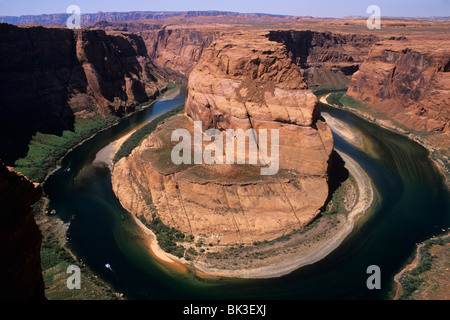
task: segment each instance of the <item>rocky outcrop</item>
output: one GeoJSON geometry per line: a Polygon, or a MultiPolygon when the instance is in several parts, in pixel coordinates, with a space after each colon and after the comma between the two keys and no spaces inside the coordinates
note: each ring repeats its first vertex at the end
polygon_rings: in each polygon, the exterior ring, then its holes
{"type": "Polygon", "coordinates": [[[75,115],[85,116],[111,112],[120,116],[133,110],[135,106],[157,96],[160,91],[166,87],[165,73],[153,64],[149,58],[142,38],[136,35],[117,32],[106,33],[99,30],[75,30],[37,27],[23,28],[0,23],[0,84],[0,94],[2,98],[0,105],[0,157],[9,165],[16,159],[26,154],[29,140],[37,132],[61,134],[63,130],[74,130],[75,115]]]}
{"type": "Polygon", "coordinates": [[[205,48],[206,48],[223,33],[220,28],[207,26],[198,27],[192,26],[174,26],[166,25],[164,20],[146,20],[144,21],[131,21],[111,22],[101,21],[87,27],[91,29],[100,29],[108,31],[126,31],[138,34],[143,38],[150,58],[156,65],[179,72],[184,76],[188,76],[200,58],[205,48]]]}
{"type": "Polygon", "coordinates": [[[285,135],[285,140],[280,140],[280,164],[282,168],[294,169],[307,174],[325,174],[330,150],[331,133],[321,120],[316,97],[309,89],[299,70],[292,61],[285,46],[273,41],[269,41],[262,35],[258,37],[247,34],[225,36],[215,42],[205,51],[201,61],[190,75],[185,113],[194,120],[203,122],[204,129],[215,128],[222,130],[239,128],[243,129],[278,128],[281,136],[285,135]],[[311,149],[306,152],[301,152],[302,149],[311,149]]]}
{"type": "MultiPolygon", "coordinates": [[[[282,43],[287,47],[294,61],[300,69],[307,82],[309,87],[346,88],[350,81],[351,76],[365,60],[372,45],[379,39],[372,35],[341,34],[337,33],[312,31],[308,30],[274,30],[269,32],[267,36],[270,40],[282,43]]],[[[142,36],[146,44],[149,55],[156,65],[169,67],[186,75],[190,73],[206,48],[216,39],[223,34],[232,32],[235,27],[231,25],[221,28],[206,24],[201,28],[195,25],[190,26],[187,20],[180,21],[181,25],[170,25],[170,20],[147,20],[143,21],[115,22],[98,22],[88,27],[106,30],[115,30],[135,32],[142,36]]],[[[234,33],[240,33],[238,28],[234,33]]],[[[202,19],[197,21],[202,24],[202,19]]]]}
{"type": "Polygon", "coordinates": [[[390,41],[386,40],[373,46],[367,59],[361,66],[359,71],[353,75],[347,94],[368,104],[372,111],[383,113],[401,125],[416,131],[435,132],[444,132],[449,130],[450,112],[449,98],[450,94],[450,43],[446,41],[428,41],[423,42],[411,41],[390,41]]]}
{"type": "Polygon", "coordinates": [[[272,31],[267,35],[270,40],[279,42],[285,44],[291,54],[296,65],[300,67],[309,87],[322,87],[340,89],[347,87],[352,74],[357,71],[366,58],[372,45],[379,40],[376,36],[370,35],[343,34],[327,32],[290,30],[288,31],[279,30],[272,31]]]}
{"type": "Polygon", "coordinates": [[[36,224],[31,206],[41,198],[42,194],[41,187],[33,183],[26,178],[0,162],[0,250],[1,254],[0,267],[0,299],[16,300],[21,299],[45,299],[44,292],[44,284],[41,271],[40,249],[42,238],[39,230],[36,224]]]}
{"type": "Polygon", "coordinates": [[[189,75],[195,65],[200,59],[205,49],[216,39],[220,36],[221,32],[217,30],[182,28],[163,28],[157,31],[143,31],[140,33],[146,44],[149,55],[155,64],[173,69],[179,71],[185,75],[189,75]]]}
{"type": "MultiPolygon", "coordinates": [[[[315,218],[328,197],[327,170],[333,146],[332,132],[320,116],[315,95],[309,90],[296,65],[292,62],[284,45],[268,40],[264,35],[241,34],[221,37],[205,50],[200,61],[190,74],[184,115],[175,116],[166,121],[127,158],[119,161],[113,169],[113,188],[125,209],[148,221],[152,219],[153,205],[163,223],[202,239],[206,243],[219,244],[246,243],[274,239],[295,229],[301,229],[315,218]],[[193,134],[193,121],[203,121],[202,130],[217,128],[224,136],[227,129],[279,129],[279,171],[276,175],[261,176],[260,165],[244,164],[189,164],[175,165],[171,160],[171,151],[176,143],[171,141],[171,134],[176,129],[185,129],[193,134]]],[[[229,152],[236,156],[237,150],[227,151],[224,146],[225,155],[229,152]]]]}

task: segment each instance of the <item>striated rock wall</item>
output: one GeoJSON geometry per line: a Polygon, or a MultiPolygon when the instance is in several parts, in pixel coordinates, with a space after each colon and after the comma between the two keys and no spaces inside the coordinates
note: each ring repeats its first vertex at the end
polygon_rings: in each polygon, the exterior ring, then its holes
{"type": "Polygon", "coordinates": [[[333,147],[331,131],[321,117],[317,105],[317,99],[308,88],[298,69],[289,56],[285,45],[268,40],[264,35],[241,34],[221,37],[205,50],[200,61],[190,74],[184,115],[175,116],[165,122],[126,159],[120,160],[113,169],[113,189],[125,208],[145,220],[151,220],[154,206],[158,215],[165,224],[202,238],[205,243],[215,243],[220,239],[220,244],[245,243],[274,239],[295,229],[301,229],[316,217],[328,197],[327,169],[333,147]],[[262,176],[258,165],[219,164],[207,165],[174,165],[170,158],[171,151],[176,143],[171,141],[171,133],[176,129],[183,128],[193,133],[193,120],[203,122],[203,130],[214,128],[221,130],[232,129],[279,129],[280,170],[274,176],[262,176]]]}
{"type": "Polygon", "coordinates": [[[368,104],[373,111],[381,111],[402,125],[412,130],[430,132],[441,132],[449,130],[450,110],[450,43],[445,41],[422,43],[411,41],[384,41],[373,46],[367,59],[358,72],[353,75],[347,94],[368,104]]]}
{"type": "Polygon", "coordinates": [[[101,21],[87,27],[93,29],[101,29],[107,31],[126,31],[141,35],[145,43],[149,56],[155,64],[180,73],[183,78],[189,75],[195,65],[199,60],[205,48],[206,48],[223,33],[220,28],[206,25],[199,26],[180,26],[166,25],[167,21],[159,20],[131,21],[111,22],[101,21]]]}
{"type": "Polygon", "coordinates": [[[216,39],[220,36],[221,32],[217,30],[209,30],[206,28],[201,29],[179,28],[168,28],[164,27],[160,30],[154,31],[144,31],[140,32],[146,44],[149,55],[155,64],[173,69],[179,71],[185,75],[189,75],[195,65],[200,59],[205,49],[216,39]]]}
{"type": "Polygon", "coordinates": [[[347,87],[350,80],[350,76],[359,69],[360,65],[364,62],[372,45],[379,40],[376,36],[370,35],[343,34],[327,32],[290,30],[288,31],[279,30],[272,31],[267,35],[270,40],[279,42],[285,44],[291,54],[296,65],[300,67],[309,87],[326,87],[339,89],[347,87]]]}
{"type": "Polygon", "coordinates": [[[0,251],[1,255],[0,264],[0,299],[16,300],[21,299],[45,299],[44,292],[44,284],[41,271],[40,250],[42,238],[34,218],[31,206],[41,198],[42,190],[40,186],[34,184],[25,177],[15,172],[0,162],[0,251]]]}
{"type": "Polygon", "coordinates": [[[189,130],[193,124],[185,115],[178,115],[168,120],[126,159],[122,159],[115,165],[112,180],[114,191],[125,208],[140,218],[151,222],[155,205],[158,215],[165,224],[189,234],[202,238],[204,243],[220,244],[245,243],[274,239],[295,229],[299,230],[309,223],[318,213],[318,209],[322,207],[328,193],[327,177],[308,175],[299,176],[283,169],[275,176],[260,176],[260,168],[247,165],[211,165],[175,166],[170,161],[170,151],[174,145],[170,140],[172,131],[181,128],[189,130]]]}
{"type": "Polygon", "coordinates": [[[2,98],[0,105],[0,157],[9,164],[19,155],[24,157],[30,137],[37,132],[61,134],[63,130],[73,130],[75,115],[87,116],[96,113],[112,112],[120,116],[133,110],[134,106],[149,100],[166,87],[165,72],[154,65],[148,56],[144,42],[140,36],[117,32],[106,33],[99,30],[76,30],[36,27],[23,28],[0,23],[0,94],[2,98]]]}
{"type": "Polygon", "coordinates": [[[203,122],[204,129],[215,128],[222,130],[240,128],[246,130],[250,128],[257,130],[261,128],[279,129],[284,139],[280,139],[280,164],[282,168],[294,169],[307,174],[326,174],[327,162],[333,144],[330,131],[321,119],[316,97],[308,87],[299,70],[289,57],[287,49],[284,45],[273,41],[269,41],[262,35],[258,37],[248,34],[239,35],[235,35],[221,38],[215,42],[205,51],[201,61],[190,75],[189,79],[185,113],[194,120],[203,122]]]}
{"type": "MultiPolygon", "coordinates": [[[[371,35],[344,34],[304,30],[271,30],[267,36],[270,40],[280,42],[287,47],[294,61],[300,69],[310,87],[346,88],[350,80],[350,76],[356,71],[366,58],[372,44],[379,39],[371,35]]],[[[237,34],[241,32],[231,25],[221,28],[206,24],[200,28],[194,25],[190,27],[187,21],[180,21],[181,25],[165,25],[163,20],[156,20],[162,22],[151,22],[155,20],[114,22],[99,22],[88,27],[109,30],[123,30],[137,33],[143,37],[150,57],[157,65],[169,67],[186,75],[190,73],[198,62],[204,50],[215,40],[223,34],[233,32],[237,34]]]]}

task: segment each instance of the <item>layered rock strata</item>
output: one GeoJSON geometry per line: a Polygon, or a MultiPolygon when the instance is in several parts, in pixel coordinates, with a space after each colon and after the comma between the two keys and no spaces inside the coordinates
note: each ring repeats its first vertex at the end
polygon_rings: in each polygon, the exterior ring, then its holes
{"type": "Polygon", "coordinates": [[[141,31],[140,33],[146,44],[149,55],[155,64],[176,70],[188,76],[200,59],[205,49],[216,39],[220,36],[221,32],[215,29],[209,30],[206,28],[201,29],[191,28],[168,28],[164,27],[160,30],[154,31],[141,31]]]}
{"type": "Polygon", "coordinates": [[[154,65],[148,56],[144,42],[140,36],[117,32],[106,33],[100,30],[75,30],[37,27],[23,28],[0,23],[0,94],[2,98],[0,105],[0,158],[11,164],[15,155],[25,156],[30,137],[37,132],[61,134],[63,130],[73,130],[75,115],[86,116],[111,112],[120,116],[133,110],[136,105],[143,103],[156,96],[167,84],[164,71],[154,65]]]}
{"type": "Polygon", "coordinates": [[[367,59],[361,66],[358,72],[353,75],[347,94],[368,104],[373,112],[381,112],[409,129],[427,132],[445,132],[449,130],[450,112],[450,41],[430,41],[426,42],[386,40],[373,46],[367,59]]]}
{"type": "MultiPolygon", "coordinates": [[[[309,87],[346,88],[350,81],[351,75],[356,72],[367,56],[371,46],[379,39],[375,36],[369,35],[345,34],[304,30],[274,30],[269,32],[267,36],[270,40],[282,43],[287,47],[294,61],[301,70],[302,74],[307,81],[309,87]]],[[[198,62],[204,50],[216,39],[223,34],[233,32],[234,27],[230,24],[225,28],[218,28],[213,25],[205,24],[200,28],[185,21],[180,25],[164,25],[170,21],[153,22],[148,20],[137,22],[99,22],[89,27],[110,30],[130,31],[141,35],[146,44],[149,55],[156,65],[172,68],[188,76],[198,62]]]]}
{"type": "MultiPolygon", "coordinates": [[[[297,229],[301,229],[315,218],[328,197],[327,170],[333,146],[332,132],[320,116],[315,95],[310,91],[284,45],[267,39],[264,35],[241,34],[221,37],[205,50],[200,61],[190,74],[184,115],[174,116],[158,127],[127,159],[123,158],[115,165],[113,175],[113,189],[124,207],[135,215],[148,221],[152,219],[154,206],[159,217],[165,224],[202,239],[206,243],[247,243],[273,239],[297,229]],[[204,138],[208,129],[217,129],[225,138],[226,130],[277,129],[279,133],[279,169],[276,175],[261,175],[260,164],[192,164],[175,165],[171,160],[171,152],[177,143],[171,140],[171,133],[177,129],[185,129],[194,135],[194,121],[201,121],[204,138]]],[[[237,149],[228,150],[224,147],[224,160],[228,151],[237,156],[237,149]]]]}
{"type": "Polygon", "coordinates": [[[290,52],[295,63],[301,69],[309,87],[320,87],[339,89],[346,88],[350,81],[351,77],[365,60],[373,44],[379,40],[375,35],[345,34],[304,30],[277,30],[271,31],[268,35],[268,39],[285,44],[290,52]]]}

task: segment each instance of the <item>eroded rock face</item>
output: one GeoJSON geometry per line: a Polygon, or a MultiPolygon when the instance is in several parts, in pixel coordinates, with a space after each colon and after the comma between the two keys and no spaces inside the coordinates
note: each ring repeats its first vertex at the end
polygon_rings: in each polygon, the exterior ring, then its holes
{"type": "Polygon", "coordinates": [[[213,29],[209,30],[206,28],[200,30],[187,28],[178,28],[170,29],[165,27],[160,30],[150,31],[141,31],[140,33],[146,44],[149,55],[155,64],[176,70],[187,76],[193,69],[195,65],[200,59],[205,49],[216,39],[220,36],[221,32],[213,29]]]}
{"type": "Polygon", "coordinates": [[[369,104],[373,110],[382,112],[411,130],[431,132],[444,132],[449,130],[450,112],[449,99],[450,95],[450,45],[448,41],[420,43],[416,41],[384,41],[373,46],[367,59],[358,72],[354,74],[350,85],[347,94],[369,104]]]}
{"type": "Polygon", "coordinates": [[[330,131],[320,118],[316,97],[309,89],[299,70],[289,57],[286,47],[279,43],[267,40],[264,35],[256,36],[245,34],[240,36],[225,36],[212,44],[205,52],[200,63],[195,68],[189,77],[188,92],[185,113],[195,121],[202,121],[203,129],[216,128],[222,130],[240,128],[244,130],[251,128],[257,130],[263,128],[280,129],[280,164],[282,168],[293,169],[306,174],[326,174],[327,162],[333,144],[330,131]]]}
{"type": "Polygon", "coordinates": [[[291,54],[296,65],[301,69],[309,87],[340,88],[346,88],[350,80],[350,76],[359,69],[360,65],[365,61],[372,45],[379,40],[376,36],[370,35],[342,34],[327,32],[321,32],[306,30],[274,30],[267,35],[270,40],[279,42],[285,44],[291,54]]]}
{"type": "Polygon", "coordinates": [[[221,37],[205,50],[200,61],[190,74],[184,115],[177,115],[166,121],[127,158],[123,158],[115,165],[113,175],[113,189],[125,208],[139,217],[151,220],[153,204],[158,215],[164,223],[187,233],[202,237],[206,243],[215,243],[219,240],[221,244],[244,243],[274,239],[293,230],[302,228],[314,219],[325,202],[328,195],[327,170],[333,143],[331,131],[321,118],[315,95],[309,90],[296,65],[292,62],[284,45],[269,40],[263,35],[242,34],[221,37]],[[171,151],[177,143],[170,140],[173,130],[183,128],[193,133],[193,121],[203,121],[203,131],[212,128],[219,129],[224,134],[226,129],[279,129],[279,155],[280,169],[276,175],[262,176],[258,165],[220,164],[191,164],[175,165],[171,160],[171,151]]]}
{"type": "Polygon", "coordinates": [[[23,28],[0,23],[0,94],[2,98],[0,105],[0,157],[8,164],[12,164],[17,156],[24,156],[27,151],[28,142],[36,132],[50,133],[60,135],[63,130],[73,130],[75,115],[86,116],[111,112],[120,115],[133,110],[135,106],[156,96],[167,84],[163,72],[152,63],[148,56],[144,42],[140,36],[117,32],[106,33],[99,30],[75,30],[37,27],[23,28]]]}
{"type": "Polygon", "coordinates": [[[42,190],[40,186],[34,184],[25,177],[15,172],[0,162],[0,248],[1,255],[0,264],[0,299],[14,300],[19,299],[45,299],[44,290],[44,284],[41,271],[40,249],[42,238],[34,218],[31,206],[41,198],[42,190]]]}

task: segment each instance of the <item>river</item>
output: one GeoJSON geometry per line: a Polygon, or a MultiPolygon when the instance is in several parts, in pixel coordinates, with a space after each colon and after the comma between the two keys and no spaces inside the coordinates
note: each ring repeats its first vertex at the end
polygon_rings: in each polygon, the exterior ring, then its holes
{"type": "Polygon", "coordinates": [[[50,201],[50,205],[62,220],[71,224],[68,230],[68,243],[80,259],[128,299],[339,299],[388,299],[392,289],[394,276],[402,267],[415,249],[415,244],[440,233],[442,229],[450,227],[449,196],[439,172],[422,146],[406,138],[368,122],[349,112],[320,104],[322,111],[341,121],[362,137],[363,147],[358,148],[334,134],[336,149],[345,153],[358,162],[372,180],[378,194],[371,210],[355,227],[353,231],[336,250],[320,261],[279,278],[251,280],[245,279],[200,279],[191,272],[181,273],[167,267],[149,254],[143,234],[129,213],[124,210],[112,191],[110,169],[105,165],[93,162],[98,151],[139,125],[184,103],[185,90],[174,97],[159,100],[153,106],[122,119],[119,124],[98,134],[69,153],[62,162],[62,168],[49,177],[43,188],[50,201]],[[369,290],[365,284],[369,275],[365,272],[370,264],[381,268],[381,290],[369,290]]]}

